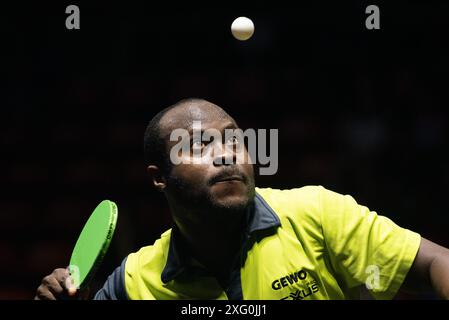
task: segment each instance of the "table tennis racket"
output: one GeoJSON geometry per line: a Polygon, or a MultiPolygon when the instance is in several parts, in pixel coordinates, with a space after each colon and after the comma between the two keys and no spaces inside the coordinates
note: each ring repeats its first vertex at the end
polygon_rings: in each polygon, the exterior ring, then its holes
{"type": "Polygon", "coordinates": [[[89,283],[98,269],[109,247],[115,230],[118,214],[118,210],[116,204],[109,200],[104,200],[97,206],[82,229],[72,253],[69,266],[68,268],[72,279],[72,285],[81,290],[87,287],[89,283]]]}

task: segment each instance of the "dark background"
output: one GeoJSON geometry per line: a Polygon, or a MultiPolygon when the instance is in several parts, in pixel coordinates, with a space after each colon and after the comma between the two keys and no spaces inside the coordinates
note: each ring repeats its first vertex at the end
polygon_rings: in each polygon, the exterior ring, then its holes
{"type": "Polygon", "coordinates": [[[146,178],[142,147],[145,125],[159,110],[185,97],[202,97],[222,106],[245,128],[279,128],[279,169],[277,175],[258,177],[258,185],[285,188],[319,184],[341,193],[350,194],[360,203],[442,245],[449,246],[447,195],[449,176],[447,150],[449,91],[449,3],[420,1],[390,3],[355,1],[336,4],[319,1],[314,4],[284,5],[274,2],[256,6],[234,4],[227,7],[139,3],[82,3],[74,1],[50,5],[20,3],[15,7],[3,7],[0,23],[1,53],[0,112],[0,299],[31,299],[42,278],[56,267],[65,267],[78,234],[93,208],[103,199],[112,199],[120,206],[118,226],[109,252],[94,285],[98,287],[127,254],[155,241],[171,222],[164,198],[152,190],[146,178]],[[256,25],[255,35],[246,42],[235,41],[230,32],[230,24],[237,16],[248,16],[256,25]],[[66,30],[65,7],[70,4],[80,5],[81,30],[66,30]],[[381,30],[367,30],[365,9],[370,3],[380,6],[381,30]]]}

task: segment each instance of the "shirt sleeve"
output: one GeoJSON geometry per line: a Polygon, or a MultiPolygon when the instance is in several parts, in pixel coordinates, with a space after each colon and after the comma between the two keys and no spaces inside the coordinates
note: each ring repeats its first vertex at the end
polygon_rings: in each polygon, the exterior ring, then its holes
{"type": "Polygon", "coordinates": [[[325,245],[329,253],[331,262],[341,282],[348,288],[365,285],[375,299],[393,299],[404,280],[416,256],[420,244],[421,238],[419,234],[400,227],[388,218],[380,215],[364,206],[358,204],[351,196],[338,194],[321,187],[319,195],[321,207],[321,222],[325,245]]]}
{"type": "Polygon", "coordinates": [[[126,291],[125,283],[125,279],[124,272],[125,274],[126,257],[122,262],[120,266],[116,268],[113,272],[108,278],[103,286],[94,296],[94,300],[128,300],[128,297],[126,291]]]}

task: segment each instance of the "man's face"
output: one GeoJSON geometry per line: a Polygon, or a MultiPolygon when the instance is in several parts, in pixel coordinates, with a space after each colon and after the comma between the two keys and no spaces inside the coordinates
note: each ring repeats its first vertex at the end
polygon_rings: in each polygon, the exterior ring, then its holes
{"type": "Polygon", "coordinates": [[[224,113],[217,112],[211,105],[200,106],[196,107],[175,109],[168,112],[161,121],[161,128],[166,142],[168,154],[179,141],[170,141],[170,133],[177,129],[186,129],[189,133],[189,153],[178,153],[178,159],[182,163],[172,166],[167,181],[166,194],[172,200],[188,209],[221,209],[240,210],[245,208],[254,197],[255,191],[253,167],[249,160],[247,150],[242,141],[233,137],[226,137],[225,130],[238,129],[235,121],[224,113]],[[197,138],[194,133],[194,121],[201,124],[201,133],[210,132],[220,133],[220,139],[213,137],[208,142],[197,138]],[[195,153],[201,154],[201,158],[195,161],[195,153]],[[237,161],[238,158],[245,161],[237,161]]]}

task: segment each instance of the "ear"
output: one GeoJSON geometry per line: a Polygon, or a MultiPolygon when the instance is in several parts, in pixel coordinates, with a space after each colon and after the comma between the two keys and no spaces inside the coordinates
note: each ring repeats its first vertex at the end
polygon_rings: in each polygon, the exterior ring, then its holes
{"type": "Polygon", "coordinates": [[[147,168],[147,172],[149,175],[153,185],[158,191],[163,192],[166,186],[166,180],[163,176],[161,171],[158,166],[153,165],[149,165],[147,168]]]}

